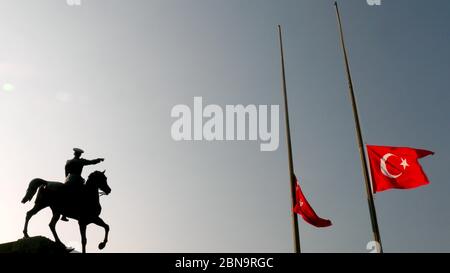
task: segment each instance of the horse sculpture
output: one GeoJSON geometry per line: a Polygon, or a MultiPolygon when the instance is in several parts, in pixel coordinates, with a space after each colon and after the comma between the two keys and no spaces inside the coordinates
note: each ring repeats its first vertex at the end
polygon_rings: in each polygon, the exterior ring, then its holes
{"type": "Polygon", "coordinates": [[[107,195],[111,192],[111,188],[107,185],[107,178],[104,172],[95,171],[89,175],[85,185],[78,187],[73,187],[57,182],[51,182],[40,179],[34,179],[30,182],[25,196],[22,201],[23,204],[31,200],[38,191],[34,207],[27,212],[23,233],[26,239],[29,237],[28,232],[28,223],[33,216],[46,207],[50,207],[52,211],[53,216],[49,224],[52,233],[56,243],[62,244],[56,232],[56,225],[61,215],[78,220],[81,236],[82,248],[82,252],[86,254],[86,246],[87,242],[86,233],[86,226],[92,223],[105,228],[105,234],[104,241],[99,244],[97,248],[102,249],[105,247],[108,240],[109,227],[99,216],[101,212],[100,195],[99,190],[107,195]]]}

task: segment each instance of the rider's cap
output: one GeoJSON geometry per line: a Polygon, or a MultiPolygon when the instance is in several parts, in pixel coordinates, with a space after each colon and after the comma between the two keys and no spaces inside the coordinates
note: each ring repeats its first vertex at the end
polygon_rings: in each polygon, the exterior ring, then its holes
{"type": "Polygon", "coordinates": [[[84,151],[82,149],[78,148],[74,148],[73,151],[79,153],[84,153],[84,151]]]}

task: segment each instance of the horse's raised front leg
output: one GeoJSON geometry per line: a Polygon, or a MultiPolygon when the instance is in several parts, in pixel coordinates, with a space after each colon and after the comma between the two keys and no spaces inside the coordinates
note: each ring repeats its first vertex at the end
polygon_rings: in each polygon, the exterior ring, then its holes
{"type": "Polygon", "coordinates": [[[99,242],[98,248],[101,250],[105,247],[107,242],[108,242],[108,238],[109,230],[110,230],[109,225],[104,222],[99,216],[93,223],[104,228],[105,230],[105,234],[104,241],[100,243],[99,242]]]}
{"type": "Polygon", "coordinates": [[[82,249],[82,253],[86,253],[86,243],[87,245],[86,229],[87,225],[86,224],[79,221],[79,225],[81,237],[82,249]]]}
{"type": "Polygon", "coordinates": [[[41,210],[44,208],[35,204],[35,206],[30,210],[26,213],[26,217],[24,227],[23,233],[25,238],[29,238],[28,231],[28,225],[31,218],[41,210]]]}
{"type": "Polygon", "coordinates": [[[62,243],[59,238],[56,231],[56,224],[61,216],[60,213],[57,213],[53,211],[53,215],[51,220],[49,224],[49,226],[54,237],[56,243],[62,244],[62,243]]]}

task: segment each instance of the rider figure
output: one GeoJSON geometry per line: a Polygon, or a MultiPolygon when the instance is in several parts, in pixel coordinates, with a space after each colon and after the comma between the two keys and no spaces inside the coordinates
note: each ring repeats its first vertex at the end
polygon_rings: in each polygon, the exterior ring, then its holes
{"type": "MultiPolygon", "coordinates": [[[[97,164],[105,160],[104,158],[100,158],[92,160],[88,160],[81,157],[83,150],[78,148],[74,148],[74,158],[67,161],[65,167],[65,173],[66,177],[65,184],[74,187],[80,187],[84,185],[85,181],[81,175],[84,166],[97,164]]],[[[68,221],[68,219],[63,215],[61,219],[63,221],[68,221]]]]}

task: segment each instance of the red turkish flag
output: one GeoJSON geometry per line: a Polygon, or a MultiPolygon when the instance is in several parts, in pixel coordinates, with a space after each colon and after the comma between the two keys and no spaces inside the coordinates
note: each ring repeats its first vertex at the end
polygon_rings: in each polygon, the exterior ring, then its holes
{"type": "Polygon", "coordinates": [[[421,166],[417,160],[421,158],[435,153],[427,150],[404,147],[377,146],[367,145],[367,147],[374,193],[394,188],[399,189],[410,189],[429,184],[429,181],[421,166]]]}
{"type": "Polygon", "coordinates": [[[302,216],[303,219],[310,224],[317,227],[327,227],[332,225],[331,221],[326,219],[323,219],[318,216],[312,208],[306,199],[302,192],[299,184],[297,178],[296,179],[296,203],[293,209],[294,212],[302,216]]]}

